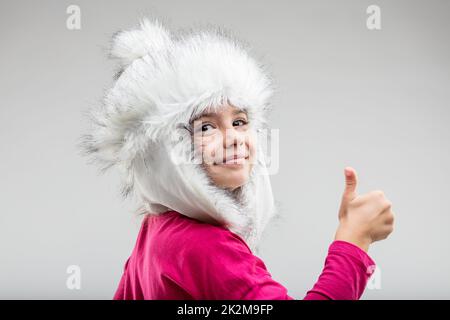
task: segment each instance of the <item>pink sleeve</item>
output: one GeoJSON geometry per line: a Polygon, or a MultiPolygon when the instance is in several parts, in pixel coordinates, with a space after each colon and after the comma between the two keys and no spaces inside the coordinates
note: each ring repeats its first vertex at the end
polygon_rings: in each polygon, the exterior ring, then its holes
{"type": "Polygon", "coordinates": [[[366,252],[354,244],[345,241],[337,240],[330,245],[323,270],[318,280],[310,291],[308,291],[305,300],[329,299],[336,300],[358,300],[364,292],[367,282],[375,269],[375,263],[366,252]]]}
{"type": "MultiPolygon", "coordinates": [[[[273,279],[262,260],[253,254],[243,240],[235,234],[230,232],[220,232],[216,232],[205,235],[197,241],[192,242],[180,256],[182,261],[177,275],[173,273],[169,276],[177,281],[195,299],[217,300],[293,300],[294,298],[288,295],[287,289],[282,285],[273,279]]],[[[341,241],[334,241],[330,247],[323,272],[313,289],[309,291],[305,299],[332,299],[339,298],[350,299],[358,297],[362,294],[366,282],[365,265],[371,262],[371,259],[363,255],[364,251],[351,244],[341,241]]]]}

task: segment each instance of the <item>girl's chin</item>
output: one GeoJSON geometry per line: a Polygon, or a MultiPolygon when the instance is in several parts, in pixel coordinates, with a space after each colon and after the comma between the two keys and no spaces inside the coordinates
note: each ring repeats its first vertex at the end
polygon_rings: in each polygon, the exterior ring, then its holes
{"type": "Polygon", "coordinates": [[[220,172],[216,171],[210,176],[214,177],[215,175],[216,179],[212,178],[215,184],[223,188],[228,189],[234,189],[245,184],[248,180],[249,176],[248,171],[243,169],[239,170],[235,170],[237,169],[232,170],[225,168],[220,168],[220,172]],[[216,178],[220,177],[219,179],[216,178]]]}
{"type": "Polygon", "coordinates": [[[221,185],[219,185],[221,188],[230,190],[231,191],[232,191],[244,185],[247,181],[248,180],[244,180],[242,181],[238,181],[235,183],[225,183],[221,185]]]}

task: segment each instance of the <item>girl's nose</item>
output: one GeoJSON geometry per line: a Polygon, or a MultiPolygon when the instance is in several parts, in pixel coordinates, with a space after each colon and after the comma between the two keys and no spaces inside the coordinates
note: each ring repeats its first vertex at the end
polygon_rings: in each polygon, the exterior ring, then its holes
{"type": "Polygon", "coordinates": [[[235,129],[233,128],[231,129],[226,129],[225,132],[223,142],[223,146],[225,149],[236,145],[237,146],[243,145],[245,140],[242,134],[235,129]]]}

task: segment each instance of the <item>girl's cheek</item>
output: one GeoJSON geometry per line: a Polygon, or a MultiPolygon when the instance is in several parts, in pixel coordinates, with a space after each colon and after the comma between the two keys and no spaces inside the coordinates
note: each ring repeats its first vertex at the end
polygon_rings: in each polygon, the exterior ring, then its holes
{"type": "Polygon", "coordinates": [[[202,148],[203,155],[203,159],[204,163],[208,165],[212,165],[215,161],[216,160],[215,158],[217,154],[216,150],[218,145],[216,140],[212,138],[204,138],[202,142],[201,148],[202,148]]]}
{"type": "Polygon", "coordinates": [[[247,139],[246,142],[249,153],[249,160],[253,163],[254,160],[256,155],[256,137],[254,133],[250,132],[246,138],[247,139]]]}

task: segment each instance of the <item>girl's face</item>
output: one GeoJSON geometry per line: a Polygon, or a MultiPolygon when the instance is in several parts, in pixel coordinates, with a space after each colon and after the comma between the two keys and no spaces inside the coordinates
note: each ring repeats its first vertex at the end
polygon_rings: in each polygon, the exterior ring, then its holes
{"type": "Polygon", "coordinates": [[[216,112],[207,112],[195,120],[193,124],[194,143],[196,152],[201,152],[202,158],[202,164],[208,175],[217,186],[226,189],[233,190],[243,185],[248,181],[255,157],[254,142],[255,140],[253,132],[249,127],[247,113],[243,110],[228,104],[216,112]]]}

